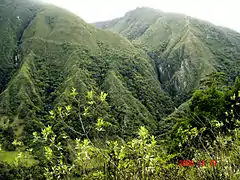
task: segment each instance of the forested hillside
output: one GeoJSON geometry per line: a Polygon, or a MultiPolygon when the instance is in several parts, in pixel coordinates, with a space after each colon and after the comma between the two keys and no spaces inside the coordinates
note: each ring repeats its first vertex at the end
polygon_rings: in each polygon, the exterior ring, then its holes
{"type": "Polygon", "coordinates": [[[137,9],[129,12],[123,17],[111,21],[95,23],[97,27],[117,32],[128,38],[135,46],[144,48],[148,55],[154,60],[161,85],[163,89],[167,91],[170,95],[175,97],[175,101],[179,100],[181,104],[192,92],[197,87],[199,87],[200,80],[206,75],[217,71],[221,71],[227,74],[229,81],[233,82],[237,75],[240,74],[240,69],[238,65],[240,61],[240,34],[229,29],[216,26],[208,22],[202,21],[182,14],[172,13],[166,13],[149,8],[137,8],[137,9]]]}
{"type": "Polygon", "coordinates": [[[128,12],[124,17],[106,22],[100,22],[93,25],[87,23],[78,16],[58,7],[35,0],[5,0],[0,2],[0,170],[0,179],[177,179],[220,179],[239,178],[239,125],[240,81],[237,77],[240,73],[240,34],[224,28],[180,14],[167,13],[149,8],[141,8],[128,12]],[[178,162],[184,159],[211,161],[215,165],[209,164],[204,168],[195,163],[193,169],[178,162]]]}
{"type": "Polygon", "coordinates": [[[16,70],[18,68],[21,61],[21,53],[19,50],[19,44],[21,44],[22,34],[36,14],[39,7],[31,1],[17,1],[5,0],[1,2],[0,9],[1,9],[0,26],[0,39],[1,37],[0,46],[0,52],[1,50],[0,57],[1,61],[0,62],[0,92],[2,92],[6,87],[9,81],[11,76],[16,70]],[[16,8],[20,6],[22,8],[16,8]]]}
{"type": "MultiPolygon", "coordinates": [[[[31,124],[32,119],[42,119],[52,109],[58,104],[64,102],[64,96],[74,87],[84,95],[91,89],[97,91],[103,90],[109,93],[109,101],[114,109],[105,116],[112,115],[117,126],[122,128],[120,134],[131,132],[141,124],[151,127],[152,130],[156,129],[156,124],[162,117],[171,112],[173,106],[169,97],[162,91],[156,75],[153,63],[144,52],[136,48],[127,40],[113,33],[100,30],[93,27],[74,15],[62,9],[49,5],[42,5],[29,25],[22,33],[21,46],[21,63],[9,82],[6,88],[2,85],[4,89],[0,96],[1,113],[8,117],[16,116],[19,119],[31,124]]],[[[12,46],[16,48],[17,40],[12,46]]],[[[10,63],[7,58],[2,60],[10,63]]],[[[22,16],[18,15],[21,21],[22,16]]],[[[16,58],[13,54],[11,58],[16,58]]]]}

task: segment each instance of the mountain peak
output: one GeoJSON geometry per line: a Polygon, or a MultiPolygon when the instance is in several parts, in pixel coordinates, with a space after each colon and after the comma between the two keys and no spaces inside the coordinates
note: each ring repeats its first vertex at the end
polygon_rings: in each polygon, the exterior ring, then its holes
{"type": "Polygon", "coordinates": [[[159,16],[162,12],[161,10],[157,10],[149,7],[144,6],[142,7],[137,7],[137,8],[126,13],[125,16],[133,16],[137,18],[148,19],[149,19],[149,15],[151,17],[156,15],[158,14],[159,16]]]}
{"type": "Polygon", "coordinates": [[[217,71],[223,71],[234,79],[239,71],[238,68],[234,67],[239,60],[239,53],[236,47],[234,49],[233,44],[240,44],[240,37],[238,33],[214,25],[205,21],[200,20],[178,13],[167,13],[147,7],[139,7],[134,10],[127,12],[124,17],[110,21],[105,24],[103,22],[101,28],[110,30],[121,34],[126,37],[136,45],[140,47],[145,47],[150,55],[150,57],[154,59],[162,87],[167,91],[174,96],[176,96],[190,92],[199,85],[200,79],[207,74],[217,71]],[[236,69],[235,73],[230,72],[229,69],[236,69]]]}
{"type": "Polygon", "coordinates": [[[156,9],[145,6],[139,6],[135,9],[131,11],[142,11],[155,12],[163,12],[160,10],[156,9]]]}

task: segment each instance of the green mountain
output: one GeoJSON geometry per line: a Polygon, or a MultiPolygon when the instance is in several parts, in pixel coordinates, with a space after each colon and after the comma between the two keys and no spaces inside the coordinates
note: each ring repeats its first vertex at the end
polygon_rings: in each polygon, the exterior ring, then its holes
{"type": "Polygon", "coordinates": [[[215,26],[207,22],[202,21],[180,14],[167,13],[149,8],[139,8],[129,12],[123,17],[111,21],[95,23],[97,27],[113,31],[102,30],[88,24],[75,15],[63,9],[36,1],[26,0],[22,1],[14,0],[1,2],[1,22],[0,30],[1,34],[0,85],[0,111],[3,124],[12,125],[16,131],[21,123],[24,128],[26,123],[31,123],[33,119],[41,123],[48,112],[66,101],[67,96],[73,87],[77,88],[83,98],[87,91],[94,90],[98,92],[103,90],[109,94],[108,102],[114,111],[106,113],[113,118],[120,134],[127,134],[143,124],[154,130],[160,130],[158,125],[161,120],[173,111],[173,109],[189,98],[195,88],[199,87],[200,80],[212,72],[221,71],[225,72],[230,81],[236,77],[240,69],[237,65],[240,60],[239,56],[240,34],[225,28],[215,26]],[[122,36],[114,33],[119,32],[122,36]]]}
{"type": "Polygon", "coordinates": [[[1,77],[0,111],[2,124],[13,127],[17,132],[19,127],[25,128],[22,132],[34,131],[30,126],[44,122],[45,116],[58,105],[64,102],[74,86],[84,99],[87,91],[93,90],[97,92],[102,90],[108,93],[108,101],[112,109],[107,115],[112,116],[118,129],[119,135],[130,134],[138,127],[143,124],[153,130],[157,128],[157,124],[163,117],[172,112],[173,105],[170,97],[161,88],[155,69],[154,61],[148,57],[144,51],[133,46],[131,42],[115,33],[102,30],[88,24],[75,15],[67,11],[51,5],[34,2],[13,0],[1,2],[1,17],[9,18],[6,20],[2,19],[0,31],[1,35],[1,50],[2,54],[0,59],[1,77]]]}
{"type": "Polygon", "coordinates": [[[0,5],[0,179],[163,179],[239,179],[240,111],[240,79],[235,77],[240,74],[240,33],[180,14],[168,13],[148,8],[138,8],[127,13],[124,17],[105,22],[99,22],[92,25],[87,23],[79,17],[61,8],[35,0],[1,0],[0,5]],[[182,168],[178,166],[196,166],[193,168],[182,168]],[[205,168],[197,168],[205,164],[205,168]]]}
{"type": "Polygon", "coordinates": [[[109,21],[94,23],[97,27],[119,33],[127,38],[137,47],[142,47],[155,63],[161,87],[176,99],[180,99],[180,103],[197,87],[199,87],[200,80],[206,75],[217,71],[221,71],[225,73],[231,83],[239,73],[240,75],[240,69],[239,65],[240,59],[240,34],[229,29],[217,26],[205,21],[199,20],[182,14],[172,13],[167,13],[149,8],[143,8],[138,8],[125,14],[125,16],[120,18],[109,21]]]}
{"type": "Polygon", "coordinates": [[[87,91],[92,90],[97,92],[104,91],[109,94],[108,101],[113,110],[105,116],[111,116],[118,130],[119,135],[130,134],[140,125],[146,125],[153,131],[163,130],[158,125],[164,117],[172,113],[174,109],[190,97],[194,89],[198,87],[201,79],[212,72],[221,71],[225,73],[231,82],[239,73],[239,59],[240,34],[225,28],[220,27],[180,14],[167,13],[149,8],[139,8],[129,12],[123,17],[111,21],[95,23],[96,26],[113,32],[100,29],[88,24],[77,16],[63,9],[37,1],[26,0],[22,1],[15,0],[1,2],[1,22],[0,31],[1,37],[0,82],[0,111],[2,124],[13,127],[17,132],[19,127],[26,128],[26,124],[34,122],[43,122],[49,112],[60,104],[64,104],[72,87],[77,88],[83,100],[87,91]]]}
{"type": "Polygon", "coordinates": [[[0,92],[2,92],[6,87],[13,73],[19,66],[21,59],[19,48],[19,44],[21,43],[22,35],[24,30],[35,16],[38,9],[38,5],[32,1],[24,0],[26,1],[22,1],[2,0],[0,6],[1,13],[0,16],[0,40],[1,38],[0,45],[0,92]]]}

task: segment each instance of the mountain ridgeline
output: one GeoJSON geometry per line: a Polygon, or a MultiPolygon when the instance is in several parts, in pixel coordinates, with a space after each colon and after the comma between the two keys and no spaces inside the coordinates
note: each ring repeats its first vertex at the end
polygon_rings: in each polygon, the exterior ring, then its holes
{"type": "Polygon", "coordinates": [[[216,26],[208,22],[196,19],[182,14],[172,13],[167,13],[148,8],[137,8],[137,9],[129,12],[123,17],[109,21],[94,23],[97,27],[119,33],[127,38],[133,43],[135,47],[141,47],[155,63],[155,66],[162,89],[169,93],[173,97],[177,100],[180,98],[180,104],[182,100],[189,96],[196,87],[198,87],[201,79],[208,74],[219,71],[223,72],[227,75],[229,82],[233,82],[236,76],[240,74],[238,63],[240,62],[240,34],[229,29],[216,26]]]}
{"type": "Polygon", "coordinates": [[[210,23],[181,14],[164,12],[144,7],[129,12],[123,17],[108,21],[89,24],[71,12],[38,0],[1,0],[0,5],[0,179],[134,179],[239,179],[240,115],[240,76],[240,34],[229,29],[216,26],[210,23]],[[194,168],[179,168],[186,165],[182,159],[199,159],[198,166],[188,160],[194,168]],[[209,167],[197,168],[202,165],[211,158],[209,167]],[[180,165],[175,163],[180,159],[180,165]]]}
{"type": "Polygon", "coordinates": [[[63,9],[37,1],[19,0],[1,2],[1,23],[0,30],[1,34],[0,85],[0,111],[3,123],[8,125],[15,124],[16,131],[19,123],[25,125],[33,121],[42,122],[45,116],[58,105],[65,102],[68,95],[73,87],[77,89],[83,98],[87,91],[92,90],[97,92],[104,91],[109,94],[108,100],[112,109],[107,114],[111,116],[118,130],[119,135],[129,134],[140,125],[145,125],[153,131],[161,131],[161,127],[157,127],[160,121],[168,115],[178,106],[190,97],[194,89],[198,88],[201,79],[212,72],[223,71],[231,83],[239,73],[240,51],[240,34],[225,28],[215,26],[215,25],[180,14],[168,13],[148,8],[138,8],[127,13],[124,17],[105,22],[99,22],[94,25],[88,24],[75,15],[63,9]]]}
{"type": "Polygon", "coordinates": [[[118,128],[119,135],[130,134],[138,127],[144,123],[149,129],[156,130],[158,121],[163,117],[172,112],[173,108],[172,99],[162,89],[156,73],[154,61],[142,50],[136,47],[128,40],[115,33],[95,28],[94,26],[88,24],[75,15],[67,11],[51,5],[34,2],[12,0],[12,2],[4,2],[1,7],[6,14],[12,12],[14,8],[19,9],[5,23],[1,24],[1,32],[9,32],[0,38],[5,39],[9,44],[2,44],[1,69],[1,82],[0,109],[1,117],[3,124],[11,126],[12,123],[16,132],[20,123],[26,129],[22,132],[31,131],[27,124],[41,124],[45,117],[53,109],[58,105],[64,102],[73,87],[77,89],[83,99],[88,91],[93,90],[97,92],[102,90],[108,93],[108,100],[112,108],[108,115],[111,116],[115,124],[118,128]],[[12,27],[11,23],[16,25],[12,27]],[[7,31],[11,27],[11,31],[7,31]]]}

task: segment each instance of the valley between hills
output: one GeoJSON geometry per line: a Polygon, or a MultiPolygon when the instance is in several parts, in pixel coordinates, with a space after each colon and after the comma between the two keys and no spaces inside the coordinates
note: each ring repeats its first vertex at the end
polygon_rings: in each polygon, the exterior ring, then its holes
{"type": "Polygon", "coordinates": [[[146,7],[142,7],[128,12],[122,17],[108,21],[89,24],[76,15],[64,9],[36,0],[3,0],[0,4],[0,165],[0,179],[140,179],[240,179],[239,162],[240,139],[240,78],[240,34],[230,29],[218,26],[183,14],[169,13],[146,7]],[[196,163],[192,167],[180,167],[179,162],[184,160],[192,160],[196,163]],[[215,162],[214,166],[208,165],[199,168],[198,161],[215,162]]]}

